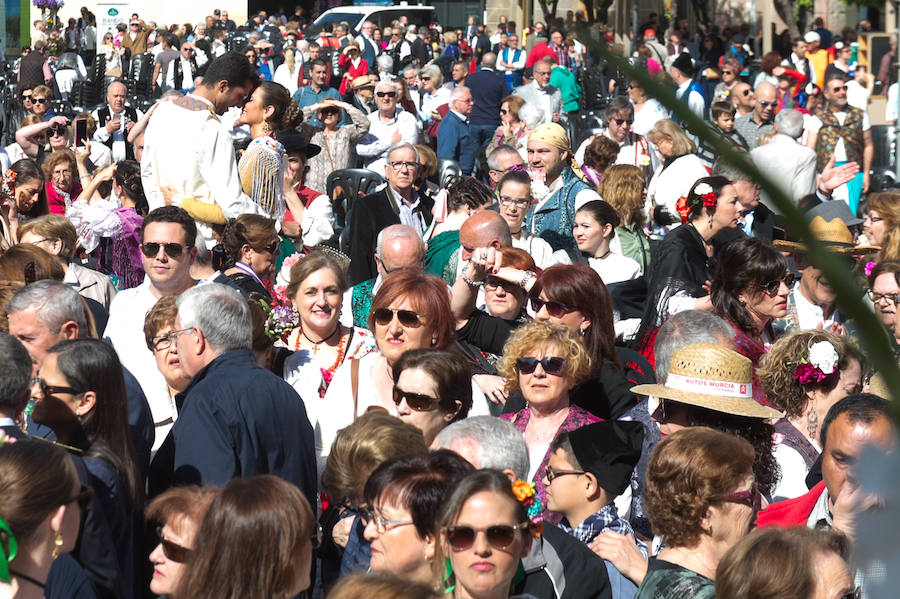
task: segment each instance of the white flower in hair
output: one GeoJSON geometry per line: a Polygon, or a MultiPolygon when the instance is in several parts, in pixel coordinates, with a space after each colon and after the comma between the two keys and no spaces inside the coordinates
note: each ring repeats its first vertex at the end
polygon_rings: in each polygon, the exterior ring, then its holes
{"type": "Polygon", "coordinates": [[[702,183],[698,185],[694,188],[695,195],[702,196],[713,191],[710,185],[706,183],[702,183]]]}
{"type": "Polygon", "coordinates": [[[832,374],[836,369],[838,365],[839,357],[837,352],[832,344],[828,340],[816,342],[809,348],[809,363],[819,369],[823,374],[828,375],[832,374]]]}

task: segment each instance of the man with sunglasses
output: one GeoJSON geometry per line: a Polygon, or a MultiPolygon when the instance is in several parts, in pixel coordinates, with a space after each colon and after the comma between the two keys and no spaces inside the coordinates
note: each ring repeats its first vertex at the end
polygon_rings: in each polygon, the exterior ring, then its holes
{"type": "MultiPolygon", "coordinates": [[[[599,135],[603,135],[616,143],[621,148],[614,164],[626,164],[648,169],[646,173],[648,178],[659,165],[659,160],[656,152],[650,150],[650,144],[647,138],[634,132],[632,128],[634,121],[634,107],[626,96],[616,96],[610,101],[604,112],[604,120],[607,126],[599,135]]],[[[575,159],[578,164],[583,164],[585,151],[597,135],[587,138],[578,148],[575,153],[575,159]]]]}
{"type": "Polygon", "coordinates": [[[735,129],[742,135],[751,151],[757,147],[759,137],[763,134],[774,130],[773,120],[777,103],[777,95],[775,86],[763,80],[755,89],[756,104],[753,112],[736,118],[734,125],[735,129]]]}
{"type": "Polygon", "coordinates": [[[756,105],[756,101],[753,89],[748,83],[742,82],[738,82],[734,87],[731,94],[731,99],[736,111],[735,119],[736,118],[752,113],[756,105]]]}
{"type": "Polygon", "coordinates": [[[385,79],[378,82],[375,88],[375,102],[378,110],[367,115],[370,124],[369,131],[356,146],[356,152],[364,161],[364,167],[381,175],[389,175],[386,168],[388,160],[387,154],[391,147],[401,143],[414,144],[418,142],[417,118],[398,105],[399,85],[392,81],[385,79]]]}

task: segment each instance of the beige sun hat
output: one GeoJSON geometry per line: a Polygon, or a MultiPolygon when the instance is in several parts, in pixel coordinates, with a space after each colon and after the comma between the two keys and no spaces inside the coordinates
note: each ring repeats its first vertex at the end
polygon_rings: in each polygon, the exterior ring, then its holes
{"type": "Polygon", "coordinates": [[[636,393],[671,400],[729,414],[762,419],[777,419],[783,416],[781,412],[758,403],[753,399],[752,370],[751,360],[731,349],[712,343],[696,343],[679,348],[673,353],[665,384],[637,385],[630,390],[636,393]]]}
{"type": "MultiPolygon", "coordinates": [[[[818,215],[809,222],[809,227],[814,237],[824,244],[831,251],[844,254],[860,255],[880,250],[880,247],[867,245],[863,246],[854,245],[853,236],[843,219],[837,217],[829,220],[818,215]]],[[[774,240],[774,244],[776,248],[791,252],[804,252],[808,249],[804,243],[784,240],[774,240]]]]}

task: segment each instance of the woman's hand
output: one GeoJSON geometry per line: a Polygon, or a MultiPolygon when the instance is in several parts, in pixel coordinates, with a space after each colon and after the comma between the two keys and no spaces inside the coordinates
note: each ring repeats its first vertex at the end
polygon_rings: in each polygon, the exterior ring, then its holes
{"type": "Polygon", "coordinates": [[[167,207],[173,205],[173,200],[177,193],[176,189],[170,186],[162,186],[160,188],[164,198],[164,202],[167,207]]]}
{"type": "Polygon", "coordinates": [[[505,381],[502,377],[494,375],[485,375],[473,375],[473,379],[485,395],[488,400],[495,404],[505,405],[508,393],[505,387],[505,381]]]}
{"type": "Polygon", "coordinates": [[[469,260],[469,266],[475,271],[470,271],[473,280],[483,280],[487,273],[497,274],[501,269],[502,253],[492,247],[481,247],[474,250],[469,260]]]}
{"type": "Polygon", "coordinates": [[[55,124],[59,124],[67,126],[69,122],[68,118],[64,116],[59,115],[51,118],[47,123],[48,128],[55,124]]]}
{"type": "Polygon", "coordinates": [[[638,547],[633,535],[623,535],[608,529],[599,534],[590,545],[590,549],[603,559],[608,561],[626,577],[640,587],[648,568],[648,562],[638,547]]]}
{"type": "Polygon", "coordinates": [[[84,139],[85,145],[80,148],[77,146],[75,146],[74,151],[76,160],[76,164],[83,167],[90,156],[91,151],[90,146],[90,140],[84,139]]]}
{"type": "Polygon", "coordinates": [[[115,174],[116,170],[116,163],[113,163],[96,172],[93,179],[98,182],[103,182],[112,180],[115,174]]]}
{"type": "Polygon", "coordinates": [[[332,537],[336,545],[342,547],[346,547],[351,532],[356,518],[348,516],[340,519],[336,522],[332,530],[332,537]]]}

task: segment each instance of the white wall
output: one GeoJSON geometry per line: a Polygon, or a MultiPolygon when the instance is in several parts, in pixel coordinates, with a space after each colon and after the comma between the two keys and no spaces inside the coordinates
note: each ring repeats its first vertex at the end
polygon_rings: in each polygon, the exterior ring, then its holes
{"type": "MultiPolygon", "coordinates": [[[[246,0],[181,0],[109,0],[98,1],[92,0],[69,0],[57,14],[65,26],[68,17],[79,18],[81,6],[85,6],[97,16],[98,35],[102,35],[108,26],[114,27],[117,22],[127,22],[131,14],[135,12],[145,21],[154,21],[158,25],[189,22],[195,24],[204,22],[207,15],[212,15],[214,9],[219,8],[227,11],[230,18],[240,25],[246,22],[248,9],[246,0]],[[109,14],[111,11],[119,14],[109,14]]],[[[31,3],[31,22],[41,17],[41,11],[31,3]]]]}

